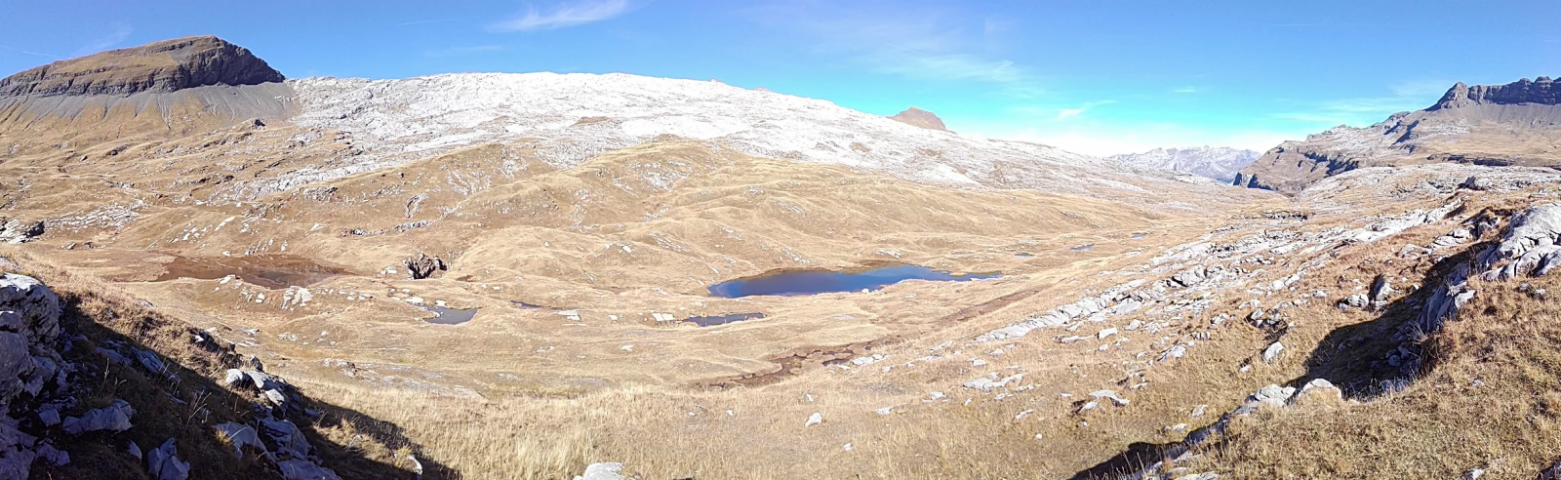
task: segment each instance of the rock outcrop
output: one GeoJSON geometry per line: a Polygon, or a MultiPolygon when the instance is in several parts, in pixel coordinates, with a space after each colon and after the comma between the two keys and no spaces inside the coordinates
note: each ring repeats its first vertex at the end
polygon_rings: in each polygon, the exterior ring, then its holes
{"type": "Polygon", "coordinates": [[[1541,76],[1532,81],[1525,78],[1513,83],[1502,85],[1480,85],[1470,86],[1460,81],[1449,89],[1437,103],[1428,109],[1430,111],[1461,108],[1484,104],[1523,104],[1527,103],[1549,105],[1561,104],[1561,85],[1557,85],[1550,77],[1541,76]]]}
{"type": "Polygon", "coordinates": [[[945,125],[939,117],[931,112],[914,107],[911,107],[889,118],[910,125],[931,130],[948,131],[945,125]]]}
{"type": "Polygon", "coordinates": [[[0,96],[129,95],[141,92],[168,92],[188,88],[217,85],[240,86],[284,81],[286,77],[249,51],[214,36],[197,36],[156,42],[136,47],[109,51],[57,62],[27,70],[0,80],[0,96]]]}
{"type": "Polygon", "coordinates": [[[23,480],[28,478],[35,459],[54,457],[53,447],[18,429],[22,419],[12,417],[12,402],[26,399],[36,399],[47,390],[60,387],[70,367],[63,362],[55,347],[59,334],[60,303],[58,297],[34,278],[12,274],[0,275],[0,480],[23,480]]]}

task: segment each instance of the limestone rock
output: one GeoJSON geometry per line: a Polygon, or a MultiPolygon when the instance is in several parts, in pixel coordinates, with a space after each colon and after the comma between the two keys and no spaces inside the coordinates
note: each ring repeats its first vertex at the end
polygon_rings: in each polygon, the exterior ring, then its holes
{"type": "Polygon", "coordinates": [[[811,414],[805,423],[804,427],[809,427],[823,423],[821,413],[816,412],[811,414]]]}
{"type": "Polygon", "coordinates": [[[246,446],[252,447],[261,452],[267,452],[266,446],[260,441],[256,428],[244,424],[229,422],[214,426],[221,438],[231,444],[234,448],[237,456],[242,457],[246,446]]]}
{"type": "Polygon", "coordinates": [[[1316,378],[1305,384],[1294,396],[1291,400],[1292,403],[1297,403],[1313,401],[1325,398],[1340,401],[1342,400],[1342,391],[1326,379],[1316,378]]]}
{"type": "Polygon", "coordinates": [[[1284,346],[1279,342],[1275,342],[1263,350],[1262,357],[1265,363],[1272,364],[1284,350],[1284,346]]]}
{"type": "Polygon", "coordinates": [[[62,427],[65,432],[72,435],[78,435],[89,432],[105,430],[115,432],[125,431],[131,428],[131,419],[136,411],[125,401],[116,399],[110,406],[91,410],[78,417],[68,417],[63,420],[62,427]]]}
{"type": "Polygon", "coordinates": [[[626,478],[620,473],[623,467],[622,463],[595,463],[588,465],[583,475],[575,476],[573,480],[621,480],[626,478]]]}
{"type": "Polygon", "coordinates": [[[146,459],[149,473],[158,480],[187,480],[189,477],[190,463],[178,460],[174,439],[170,438],[159,447],[146,453],[146,459]]]}

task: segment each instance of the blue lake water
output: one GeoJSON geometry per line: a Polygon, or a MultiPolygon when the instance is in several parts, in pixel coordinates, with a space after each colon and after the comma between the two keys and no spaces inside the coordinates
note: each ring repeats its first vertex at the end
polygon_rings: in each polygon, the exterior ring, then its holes
{"type": "Polygon", "coordinates": [[[1001,277],[999,273],[983,274],[959,274],[913,265],[896,265],[855,272],[841,272],[826,270],[799,270],[764,275],[714,284],[708,287],[712,295],[725,298],[733,298],[757,295],[795,296],[837,292],[854,292],[864,290],[875,290],[906,280],[953,281],[957,282],[1001,277]]]}
{"type": "Polygon", "coordinates": [[[458,309],[435,306],[426,306],[420,306],[428,311],[438,314],[433,318],[424,320],[427,322],[438,324],[452,325],[464,323],[471,320],[479,309],[458,309]]]}
{"type": "Polygon", "coordinates": [[[702,327],[714,326],[748,320],[765,318],[767,316],[762,313],[739,313],[737,314],[711,315],[709,316],[692,316],[684,319],[683,321],[690,322],[702,327]]]}

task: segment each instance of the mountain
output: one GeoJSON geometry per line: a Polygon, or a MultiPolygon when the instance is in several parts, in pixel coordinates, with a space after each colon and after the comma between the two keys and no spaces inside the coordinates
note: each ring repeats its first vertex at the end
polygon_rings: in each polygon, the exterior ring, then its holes
{"type": "MultiPolygon", "coordinates": [[[[0,108],[0,478],[158,479],[745,478],[1469,478],[1483,468],[1500,478],[1533,478],[1558,466],[1543,440],[1561,436],[1551,392],[1560,383],[1561,307],[1546,292],[1561,289],[1560,171],[1519,164],[1547,157],[1542,86],[1461,89],[1381,148],[1395,157],[1336,172],[1286,196],[1024,142],[975,139],[810,99],[707,82],[628,75],[454,74],[401,79],[281,78],[214,38],[187,43],[216,57],[135,48],[64,61],[99,89],[34,73],[11,77],[0,108]],[[776,285],[817,294],[731,296],[731,292],[776,285]],[[1451,124],[1468,132],[1431,136],[1451,124]]],[[[1196,166],[1219,149],[1150,152],[1157,165],[1196,166]]]]}
{"type": "Polygon", "coordinates": [[[949,131],[938,116],[931,112],[920,109],[913,106],[895,115],[888,118],[910,125],[933,130],[944,131],[949,131]]]}
{"type": "Polygon", "coordinates": [[[285,81],[285,77],[249,51],[213,36],[199,36],[156,42],[138,47],[109,51],[84,57],[59,61],[15,74],[0,80],[0,97],[75,95],[126,95],[151,91],[169,92],[187,88],[216,85],[239,86],[285,81]]]}
{"type": "Polygon", "coordinates": [[[1470,86],[1460,82],[1449,89],[1437,103],[1423,110],[1393,114],[1382,122],[1363,128],[1340,126],[1299,141],[1288,141],[1271,150],[1239,173],[1234,184],[1294,193],[1328,176],[1359,168],[1433,162],[1454,162],[1490,165],[1561,166],[1561,139],[1561,88],[1551,78],[1542,76],[1532,81],[1525,79],[1506,85],[1470,86]]]}
{"type": "Polygon", "coordinates": [[[1203,146],[1190,148],[1160,148],[1140,153],[1113,155],[1110,159],[1138,168],[1166,170],[1197,175],[1225,182],[1231,182],[1239,171],[1257,159],[1260,154],[1254,151],[1222,147],[1203,146]]]}

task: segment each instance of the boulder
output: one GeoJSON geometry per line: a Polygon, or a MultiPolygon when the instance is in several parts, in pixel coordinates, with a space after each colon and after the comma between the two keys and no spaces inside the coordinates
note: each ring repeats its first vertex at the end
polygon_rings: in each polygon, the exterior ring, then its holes
{"type": "Polygon", "coordinates": [[[78,417],[68,417],[63,420],[62,427],[65,432],[72,435],[78,435],[89,432],[106,430],[113,432],[121,432],[131,428],[131,419],[136,411],[125,401],[116,399],[110,406],[91,410],[78,417]]]}
{"type": "Polygon", "coordinates": [[[249,446],[261,452],[267,452],[266,446],[260,440],[255,428],[244,424],[230,422],[219,424],[214,427],[219,433],[219,437],[226,441],[234,447],[236,455],[242,458],[245,446],[249,446]]]}
{"type": "Polygon", "coordinates": [[[1336,401],[1342,401],[1342,391],[1326,379],[1316,378],[1307,383],[1295,394],[1291,400],[1292,403],[1300,403],[1316,401],[1323,399],[1330,399],[1336,401]]]}
{"type": "Polygon", "coordinates": [[[422,253],[418,253],[417,257],[410,257],[403,262],[406,267],[412,279],[423,279],[428,278],[438,271],[445,270],[449,267],[438,257],[432,257],[422,253]]]}
{"type": "Polygon", "coordinates": [[[190,464],[177,458],[173,437],[169,439],[159,447],[146,453],[146,458],[149,474],[158,480],[187,480],[189,476],[190,464]]]}
{"type": "Polygon", "coordinates": [[[1385,275],[1379,274],[1374,279],[1369,291],[1369,300],[1379,306],[1385,304],[1394,291],[1389,281],[1385,275]]]}
{"type": "Polygon", "coordinates": [[[816,412],[811,414],[805,423],[804,427],[809,427],[823,423],[821,413],[816,412]]]}
{"type": "Polygon", "coordinates": [[[1337,305],[1340,310],[1358,309],[1362,309],[1369,305],[1370,301],[1366,294],[1362,293],[1356,293],[1339,302],[1337,305]]]}
{"type": "Polygon", "coordinates": [[[1115,406],[1126,406],[1130,404],[1130,401],[1122,397],[1112,390],[1101,390],[1088,394],[1096,400],[1109,399],[1115,406]]]}
{"type": "Polygon", "coordinates": [[[626,478],[620,473],[623,467],[622,463],[595,463],[588,465],[583,475],[575,476],[573,480],[621,480],[626,478]]]}
{"type": "Polygon", "coordinates": [[[1265,363],[1272,364],[1284,350],[1284,346],[1280,342],[1275,342],[1267,347],[1262,353],[1262,357],[1265,363]]]}

